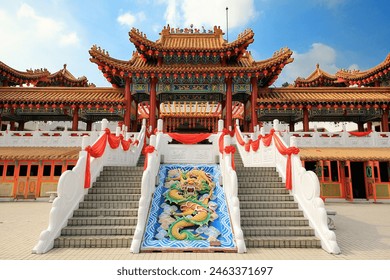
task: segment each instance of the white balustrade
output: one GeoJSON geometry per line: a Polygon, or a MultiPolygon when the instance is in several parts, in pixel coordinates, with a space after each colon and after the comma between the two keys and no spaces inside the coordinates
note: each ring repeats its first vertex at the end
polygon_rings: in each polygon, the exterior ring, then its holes
{"type": "MultiPolygon", "coordinates": [[[[340,254],[340,249],[337,243],[335,233],[329,230],[327,223],[327,214],[322,200],[320,197],[320,186],[317,176],[311,171],[307,171],[302,166],[299,155],[291,155],[292,179],[292,189],[291,193],[306,217],[309,221],[310,225],[315,231],[316,236],[321,240],[322,248],[328,252],[334,254],[340,254]]],[[[281,155],[272,141],[269,147],[265,147],[261,140],[259,149],[255,152],[251,149],[247,153],[244,147],[239,144],[236,139],[237,146],[245,166],[260,166],[258,167],[273,166],[276,168],[285,183],[286,177],[287,156],[281,155]]],[[[299,146],[299,140],[303,138],[291,137],[290,141],[293,146],[299,146]]],[[[246,143],[250,140],[241,134],[239,127],[237,125],[237,131],[246,143]]],[[[275,131],[275,136],[280,138],[285,146],[288,147],[279,134],[280,131],[275,131]]],[[[305,133],[313,136],[309,138],[315,138],[314,133],[305,133]]],[[[275,128],[278,128],[278,122],[275,122],[275,128]]]]}
{"type": "MultiPolygon", "coordinates": [[[[54,201],[50,212],[48,228],[41,233],[38,242],[31,252],[39,254],[45,253],[53,248],[55,239],[60,236],[61,231],[66,225],[73,212],[83,200],[85,194],[89,191],[84,186],[86,170],[87,151],[80,151],[78,160],[75,167],[71,170],[65,171],[61,176],[59,180],[57,190],[58,196],[54,201]]],[[[121,147],[112,150],[107,142],[104,154],[98,158],[91,157],[90,163],[91,183],[95,182],[100,173],[105,165],[122,165],[135,166],[137,162],[143,146],[145,134],[145,127],[144,124],[137,138],[139,145],[132,145],[128,151],[124,151],[121,147]]],[[[81,139],[83,140],[82,147],[84,149],[90,143],[96,142],[99,138],[95,141],[86,135],[81,139]]],[[[99,137],[106,137],[105,132],[107,121],[103,119],[102,126],[102,131],[99,132],[99,137]]]]}

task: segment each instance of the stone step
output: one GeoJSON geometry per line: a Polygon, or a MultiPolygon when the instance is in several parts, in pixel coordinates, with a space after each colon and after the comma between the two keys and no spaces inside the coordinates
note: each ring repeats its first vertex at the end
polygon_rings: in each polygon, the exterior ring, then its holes
{"type": "Polygon", "coordinates": [[[301,210],[287,209],[241,209],[241,217],[302,217],[304,216],[302,211],[301,210]]]}
{"type": "Polygon", "coordinates": [[[132,239],[130,236],[113,236],[62,236],[56,239],[54,243],[54,248],[130,248],[132,239]]]}
{"type": "Polygon", "coordinates": [[[282,178],[280,177],[261,177],[252,177],[248,176],[250,177],[237,177],[238,183],[240,187],[240,183],[251,182],[282,182],[282,178]]]}
{"type": "Polygon", "coordinates": [[[103,171],[98,175],[104,177],[111,176],[116,177],[114,176],[129,177],[138,176],[142,176],[143,172],[141,171],[133,171],[135,170],[124,171],[106,170],[104,171],[103,171]]]}
{"type": "Polygon", "coordinates": [[[238,187],[238,189],[245,188],[279,188],[286,189],[285,184],[286,183],[280,182],[239,182],[238,187]]]}
{"type": "Polygon", "coordinates": [[[274,226],[270,227],[264,226],[265,227],[247,226],[242,227],[242,229],[245,237],[255,237],[282,236],[315,236],[315,232],[313,228],[307,227],[301,226],[303,227],[280,227],[274,226]]]}
{"type": "Polygon", "coordinates": [[[248,248],[321,248],[321,244],[320,240],[315,237],[310,237],[296,236],[298,237],[291,236],[285,237],[282,236],[278,237],[248,237],[245,239],[245,243],[248,248]]]}
{"type": "Polygon", "coordinates": [[[271,201],[252,202],[240,201],[240,208],[243,209],[298,209],[298,203],[296,202],[291,201],[281,202],[274,202],[276,201],[270,202],[271,201]]]}
{"type": "Polygon", "coordinates": [[[88,201],[80,202],[79,207],[79,209],[113,209],[138,208],[139,203],[138,199],[137,201],[109,201],[111,202],[103,201],[88,201]]]}
{"type": "Polygon", "coordinates": [[[288,201],[294,201],[294,200],[293,196],[289,195],[260,195],[256,194],[244,195],[241,194],[237,196],[241,202],[247,202],[252,201],[256,202],[267,201],[275,201],[279,202],[288,201]]]}
{"type": "Polygon", "coordinates": [[[102,194],[100,195],[107,194],[140,194],[141,192],[142,191],[138,188],[111,188],[98,187],[94,188],[90,188],[88,192],[88,194],[102,194]]]}
{"type": "Polygon", "coordinates": [[[239,173],[242,171],[249,171],[253,172],[260,171],[271,171],[276,172],[276,168],[274,167],[247,167],[236,165],[236,172],[239,173]]]}
{"type": "Polygon", "coordinates": [[[84,201],[107,201],[105,202],[114,201],[137,201],[140,199],[141,195],[142,194],[88,194],[84,196],[84,201]]]}
{"type": "Polygon", "coordinates": [[[110,217],[74,217],[69,219],[68,222],[68,226],[96,226],[94,225],[101,226],[127,226],[134,225],[134,227],[137,223],[137,218],[135,217],[118,217],[112,216],[110,217]]]}
{"type": "Polygon", "coordinates": [[[257,177],[279,177],[279,175],[277,172],[269,171],[262,171],[264,170],[256,171],[244,170],[237,173],[237,178],[244,178],[248,176],[259,178],[257,177]]]}
{"type": "Polygon", "coordinates": [[[108,171],[117,171],[115,172],[123,171],[127,171],[131,172],[132,171],[136,171],[142,173],[143,173],[143,167],[131,166],[104,166],[103,168],[103,172],[108,171]]]}
{"type": "Polygon", "coordinates": [[[283,194],[288,195],[289,193],[289,191],[287,189],[283,188],[251,188],[239,187],[238,190],[238,194],[241,195],[257,194],[268,195],[283,194]]]}
{"type": "Polygon", "coordinates": [[[135,188],[140,189],[141,185],[141,182],[94,182],[93,184],[93,188],[135,188]]]}
{"type": "Polygon", "coordinates": [[[258,218],[250,217],[241,217],[241,225],[244,226],[273,226],[277,227],[284,226],[308,226],[309,224],[308,220],[306,218],[300,217],[262,217],[258,218]]]}
{"type": "Polygon", "coordinates": [[[116,235],[131,236],[134,234],[136,226],[67,226],[63,228],[61,232],[61,236],[83,236],[94,235],[99,236],[116,235]]]}
{"type": "Polygon", "coordinates": [[[74,211],[73,216],[74,217],[104,217],[109,216],[126,217],[137,216],[138,212],[138,208],[133,208],[131,209],[78,209],[74,211]]]}
{"type": "Polygon", "coordinates": [[[141,182],[142,178],[142,176],[130,176],[126,177],[120,176],[99,176],[96,180],[96,182],[141,182]]]}

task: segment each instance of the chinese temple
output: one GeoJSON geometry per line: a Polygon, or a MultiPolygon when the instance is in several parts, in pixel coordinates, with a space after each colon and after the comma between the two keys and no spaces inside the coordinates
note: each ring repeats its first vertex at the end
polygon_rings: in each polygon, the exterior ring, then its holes
{"type": "MultiPolygon", "coordinates": [[[[317,67],[307,78],[298,77],[293,84],[283,87],[272,87],[286,65],[293,62],[292,51],[286,47],[276,51],[271,58],[256,61],[248,49],[254,40],[254,32],[249,29],[239,34],[236,40],[228,42],[219,26],[210,30],[191,28],[172,28],[168,25],[163,28],[157,41],[152,41],[142,32],[134,28],[129,31],[129,39],[136,49],[129,60],[113,59],[107,51],[95,45],[89,50],[90,58],[112,87],[98,87],[89,83],[86,77],[75,78],[66,67],[52,74],[46,69],[18,71],[0,61],[0,199],[27,199],[46,198],[57,191],[57,183],[67,174],[81,172],[79,164],[85,161],[85,189],[95,186],[83,206],[96,199],[98,187],[114,176],[105,174],[119,174],[132,185],[141,184],[130,180],[143,177],[162,179],[158,191],[159,197],[153,199],[155,216],[146,218],[149,208],[134,201],[131,211],[144,215],[138,219],[132,250],[164,250],[163,242],[155,239],[170,237],[174,248],[182,246],[177,240],[189,238],[194,242],[207,232],[211,234],[208,238],[207,250],[217,251],[222,242],[217,238],[221,230],[229,232],[230,239],[225,251],[245,252],[232,233],[240,216],[234,208],[229,208],[232,218],[225,215],[228,207],[232,207],[230,199],[240,197],[248,209],[241,209],[243,217],[241,222],[246,226],[245,235],[257,234],[260,230],[254,227],[259,220],[249,221],[252,214],[262,202],[260,195],[243,194],[238,191],[227,193],[230,186],[225,182],[224,190],[220,189],[218,177],[229,176],[219,163],[231,158],[231,168],[235,170],[234,154],[237,146],[236,163],[241,169],[275,167],[266,159],[275,152],[258,152],[260,146],[267,150],[272,143],[285,158],[288,167],[284,167],[283,181],[286,185],[286,196],[298,179],[291,179],[291,158],[299,154],[298,167],[315,172],[321,199],[354,199],[377,200],[390,198],[389,106],[390,102],[390,55],[378,65],[365,71],[340,70],[333,75],[317,67]],[[113,150],[119,147],[137,157],[130,160],[134,169],[114,171],[96,161],[104,152],[97,151],[97,146],[109,146],[113,150]],[[317,122],[342,123],[342,131],[330,132],[316,126],[317,122]],[[218,217],[224,220],[224,228],[207,227],[218,217]],[[144,231],[151,237],[142,244],[137,232],[144,231]],[[136,166],[141,150],[145,160],[144,169],[136,166]],[[197,224],[197,234],[180,230],[197,224]],[[357,130],[348,131],[344,123],[357,123],[357,130]],[[169,215],[178,205],[183,212],[173,218],[169,215]],[[155,236],[157,214],[161,215],[159,231],[155,236]],[[50,129],[42,129],[47,122],[58,124],[50,129]],[[114,125],[115,135],[107,128],[107,121],[114,125]],[[93,169],[96,164],[101,164],[99,172],[93,169]],[[295,129],[297,124],[302,125],[302,130],[295,129]],[[213,191],[219,194],[218,199],[212,195],[213,191]],[[185,219],[187,213],[195,216],[185,219]],[[163,185],[170,187],[167,192],[163,185]]],[[[245,241],[246,245],[272,247],[282,243],[289,247],[299,247],[306,242],[311,247],[318,247],[318,240],[311,239],[273,243],[250,238],[245,241]]],[[[244,192],[251,192],[251,180],[260,185],[264,175],[257,169],[242,171],[238,181],[244,192]]],[[[107,164],[122,165],[127,156],[116,154],[111,156],[107,164]]],[[[126,190],[130,193],[114,196],[116,200],[124,195],[130,199],[139,198],[141,190],[126,190]]],[[[278,176],[275,170],[266,168],[264,176],[278,176]]],[[[62,246],[66,237],[57,239],[54,246],[62,246]]],[[[130,240],[120,241],[120,246],[130,246],[130,240]]],[[[271,178],[272,185],[280,179],[271,178]]],[[[150,179],[142,179],[142,186],[150,179]]],[[[273,164],[279,159],[273,155],[273,164]]],[[[340,250],[325,249],[333,253],[340,250]]],[[[75,218],[74,223],[83,223],[75,218]]]]}
{"type": "MultiPolygon", "coordinates": [[[[218,27],[208,31],[194,28],[172,28],[168,25],[163,28],[157,41],[150,41],[145,34],[134,28],[129,33],[129,40],[134,44],[135,50],[130,60],[121,60],[110,57],[107,51],[95,45],[89,50],[91,62],[95,63],[112,88],[100,88],[88,83],[87,77],[74,78],[66,66],[53,74],[46,69],[18,71],[0,61],[0,119],[3,131],[10,130],[15,135],[15,131],[24,131],[25,122],[72,122],[69,131],[78,132],[80,122],[85,123],[86,131],[92,131],[92,124],[105,119],[125,125],[127,131],[139,131],[142,119],[146,119],[153,131],[156,127],[156,119],[164,120],[164,131],[188,133],[205,132],[216,132],[218,119],[224,119],[226,128],[233,128],[233,120],[238,120],[243,131],[253,132],[256,125],[278,120],[287,125],[290,133],[294,132],[295,124],[301,123],[303,132],[313,131],[314,127],[309,128],[309,123],[320,122],[352,122],[357,124],[359,132],[364,133],[368,131],[389,132],[389,110],[390,92],[389,87],[390,54],[383,62],[366,71],[352,70],[340,70],[334,74],[330,74],[320,68],[318,64],[312,74],[305,78],[298,77],[292,85],[278,88],[270,87],[277,79],[285,65],[292,62],[292,51],[286,48],[276,51],[271,58],[256,62],[247,49],[254,40],[254,32],[249,29],[239,34],[236,40],[228,42],[223,38],[224,32],[218,27]]],[[[328,166],[329,170],[340,170],[341,158],[333,157],[329,151],[325,157],[303,156],[313,166],[328,166]],[[338,167],[329,168],[334,159],[338,167]],[[314,164],[318,159],[322,164],[314,164]]],[[[371,162],[376,174],[383,174],[383,182],[388,182],[388,164],[367,155],[361,162],[371,162]]],[[[345,197],[345,192],[339,190],[337,197],[345,197]]],[[[342,186],[341,175],[334,176],[342,186]]]]}

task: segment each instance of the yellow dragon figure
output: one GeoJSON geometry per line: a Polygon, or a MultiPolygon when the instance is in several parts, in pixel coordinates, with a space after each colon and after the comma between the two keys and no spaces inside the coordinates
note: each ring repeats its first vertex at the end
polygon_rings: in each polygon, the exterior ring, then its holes
{"type": "Polygon", "coordinates": [[[197,225],[201,226],[208,223],[212,215],[212,211],[209,207],[208,204],[213,192],[215,185],[205,173],[204,171],[198,170],[192,170],[184,174],[182,173],[180,177],[180,188],[176,184],[171,186],[171,188],[166,195],[166,201],[178,204],[180,207],[181,213],[172,213],[173,216],[178,219],[169,226],[168,233],[171,239],[178,240],[193,240],[202,239],[204,238],[187,230],[182,230],[185,228],[197,225]],[[204,193],[208,191],[209,195],[200,202],[197,198],[198,193],[204,193]]]}

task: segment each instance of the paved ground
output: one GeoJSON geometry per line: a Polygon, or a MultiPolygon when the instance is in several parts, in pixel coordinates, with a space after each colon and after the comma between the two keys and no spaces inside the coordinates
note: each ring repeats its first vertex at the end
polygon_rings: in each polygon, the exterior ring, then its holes
{"type": "Polygon", "coordinates": [[[49,212],[52,204],[45,202],[22,202],[0,202],[0,260],[45,260],[49,259],[60,260],[114,260],[118,259],[123,260],[164,260],[177,259],[208,260],[218,259],[223,260],[227,259],[246,260],[341,260],[345,259],[352,260],[390,260],[390,205],[388,201],[381,203],[368,203],[364,201],[351,203],[345,202],[326,202],[326,208],[337,211],[335,222],[337,239],[342,252],[340,255],[331,255],[321,249],[249,249],[247,254],[195,253],[149,253],[133,254],[127,249],[54,249],[45,254],[40,255],[32,254],[31,252],[38,239],[40,232],[47,228],[49,212]]]}

